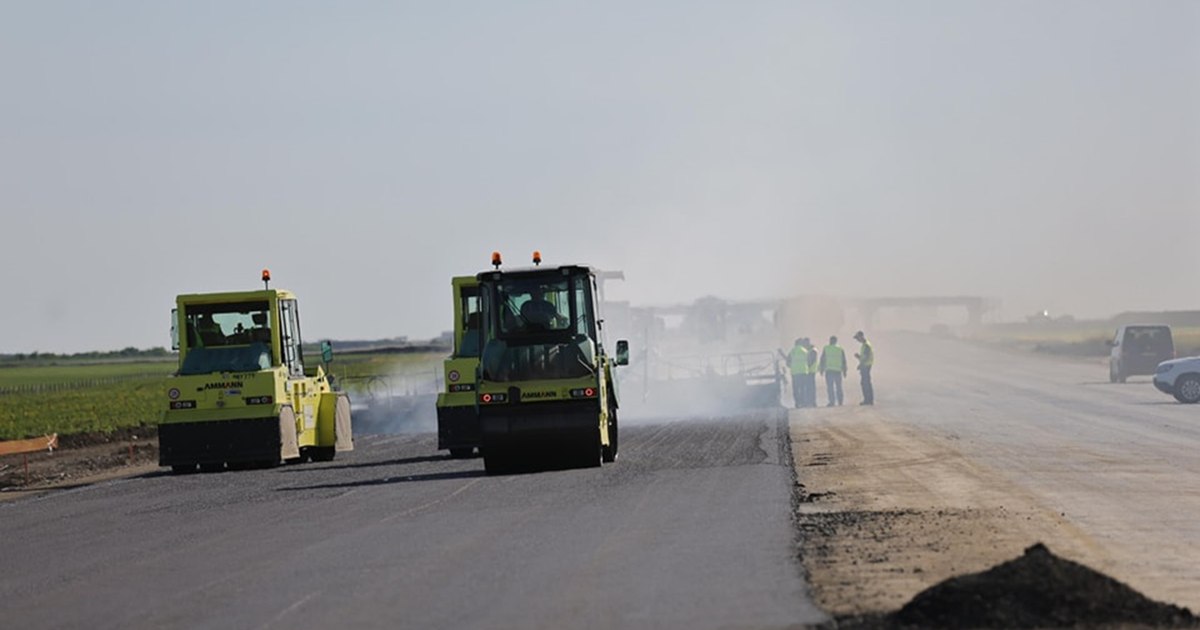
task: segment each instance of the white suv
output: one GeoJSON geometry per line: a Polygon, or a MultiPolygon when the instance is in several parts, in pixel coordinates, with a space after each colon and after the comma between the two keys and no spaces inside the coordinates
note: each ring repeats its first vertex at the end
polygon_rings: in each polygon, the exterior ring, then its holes
{"type": "Polygon", "coordinates": [[[1165,361],[1159,364],[1153,379],[1154,386],[1162,391],[1175,397],[1179,402],[1191,404],[1200,402],[1200,357],[1187,357],[1165,361]]]}

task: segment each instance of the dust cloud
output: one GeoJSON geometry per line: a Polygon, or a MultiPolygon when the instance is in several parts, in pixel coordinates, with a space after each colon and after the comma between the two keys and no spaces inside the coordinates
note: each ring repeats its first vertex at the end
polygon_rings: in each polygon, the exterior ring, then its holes
{"type": "MultiPolygon", "coordinates": [[[[997,315],[998,301],[967,296],[896,298],[845,298],[797,295],[788,297],[738,301],[709,296],[674,305],[642,306],[621,302],[607,304],[606,325],[609,338],[629,339],[631,350],[630,365],[618,369],[622,422],[636,422],[667,418],[711,418],[793,405],[788,355],[795,340],[806,337],[818,352],[835,336],[845,353],[849,375],[843,385],[847,400],[857,399],[854,370],[860,346],[852,337],[859,329],[876,341],[898,331],[913,331],[947,337],[970,335],[997,315]]],[[[817,377],[818,398],[825,398],[824,378],[817,377]]]]}
{"type": "Polygon", "coordinates": [[[436,402],[437,394],[443,387],[440,360],[421,360],[397,368],[386,374],[342,379],[343,386],[350,392],[355,434],[369,434],[392,435],[437,432],[436,402]]]}

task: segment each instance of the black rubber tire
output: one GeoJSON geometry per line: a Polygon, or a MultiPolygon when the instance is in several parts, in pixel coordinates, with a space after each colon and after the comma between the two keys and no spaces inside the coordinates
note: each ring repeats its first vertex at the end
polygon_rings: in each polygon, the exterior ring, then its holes
{"type": "Polygon", "coordinates": [[[617,460],[619,453],[619,427],[617,413],[615,407],[610,406],[609,413],[608,428],[610,444],[602,447],[602,454],[601,458],[603,463],[613,463],[617,460]]]}
{"type": "Polygon", "coordinates": [[[1118,383],[1118,377],[1114,366],[1110,361],[1109,377],[1110,383],[1118,383]]]}
{"type": "Polygon", "coordinates": [[[199,468],[202,473],[210,473],[221,472],[225,470],[225,463],[207,463],[205,464],[200,464],[199,468]]]}
{"type": "Polygon", "coordinates": [[[512,463],[509,454],[500,449],[492,447],[486,450],[483,455],[485,472],[490,475],[498,475],[507,474],[512,468],[512,463]]]}
{"type": "Polygon", "coordinates": [[[1180,402],[1186,404],[1195,404],[1200,402],[1200,375],[1189,374],[1181,377],[1176,381],[1175,388],[1175,398],[1180,402]]]}
{"type": "Polygon", "coordinates": [[[471,458],[474,454],[474,448],[470,447],[463,448],[450,448],[449,450],[451,458],[458,459],[464,459],[471,458]]]}
{"type": "Polygon", "coordinates": [[[172,473],[178,475],[195,473],[197,468],[195,464],[191,464],[185,465],[183,464],[171,465],[172,473]]]}
{"type": "Polygon", "coordinates": [[[325,447],[310,447],[309,454],[312,462],[326,462],[333,461],[336,456],[336,449],[332,446],[325,447]]]}
{"type": "Polygon", "coordinates": [[[597,429],[594,434],[581,442],[578,447],[578,467],[583,468],[588,468],[601,467],[604,461],[603,446],[600,442],[599,429],[597,429]]]}

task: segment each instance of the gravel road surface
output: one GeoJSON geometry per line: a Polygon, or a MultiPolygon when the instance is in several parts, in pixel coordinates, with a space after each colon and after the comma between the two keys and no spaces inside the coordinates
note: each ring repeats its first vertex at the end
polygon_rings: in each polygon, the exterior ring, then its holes
{"type": "Polygon", "coordinates": [[[791,412],[798,477],[812,501],[800,505],[813,587],[823,608],[837,614],[868,612],[897,606],[920,590],[952,575],[981,570],[1019,555],[1025,547],[1041,541],[1058,553],[1122,580],[1150,597],[1200,610],[1200,405],[1181,405],[1153,388],[1146,376],[1123,384],[1108,384],[1106,364],[1098,360],[1067,360],[918,335],[895,335],[874,340],[880,360],[875,372],[878,405],[860,408],[856,378],[850,383],[848,401],[856,406],[791,412]]]}
{"type": "Polygon", "coordinates": [[[0,626],[30,628],[439,628],[784,628],[825,619],[809,600],[795,555],[791,503],[792,470],[786,455],[786,425],[780,413],[716,421],[662,423],[623,427],[621,461],[605,468],[484,477],[481,459],[450,460],[435,451],[432,434],[359,438],[356,451],[330,463],[289,466],[271,470],[178,476],[156,473],[0,504],[0,626]]]}

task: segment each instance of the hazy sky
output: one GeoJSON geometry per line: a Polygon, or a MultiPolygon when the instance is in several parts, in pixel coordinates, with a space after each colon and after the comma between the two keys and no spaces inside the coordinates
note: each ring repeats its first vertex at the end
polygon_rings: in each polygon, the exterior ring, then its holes
{"type": "Polygon", "coordinates": [[[856,295],[982,294],[1002,298],[1010,318],[1044,308],[1085,317],[1132,309],[1200,309],[1200,1],[696,2],[55,2],[0,2],[0,235],[0,352],[71,351],[168,344],[168,313],[176,293],[257,288],[262,266],[300,296],[306,338],[428,337],[450,327],[449,277],[482,270],[493,248],[519,264],[538,248],[549,262],[586,262],[627,272],[621,298],[667,304],[710,294],[736,299],[805,293],[856,295]]]}

